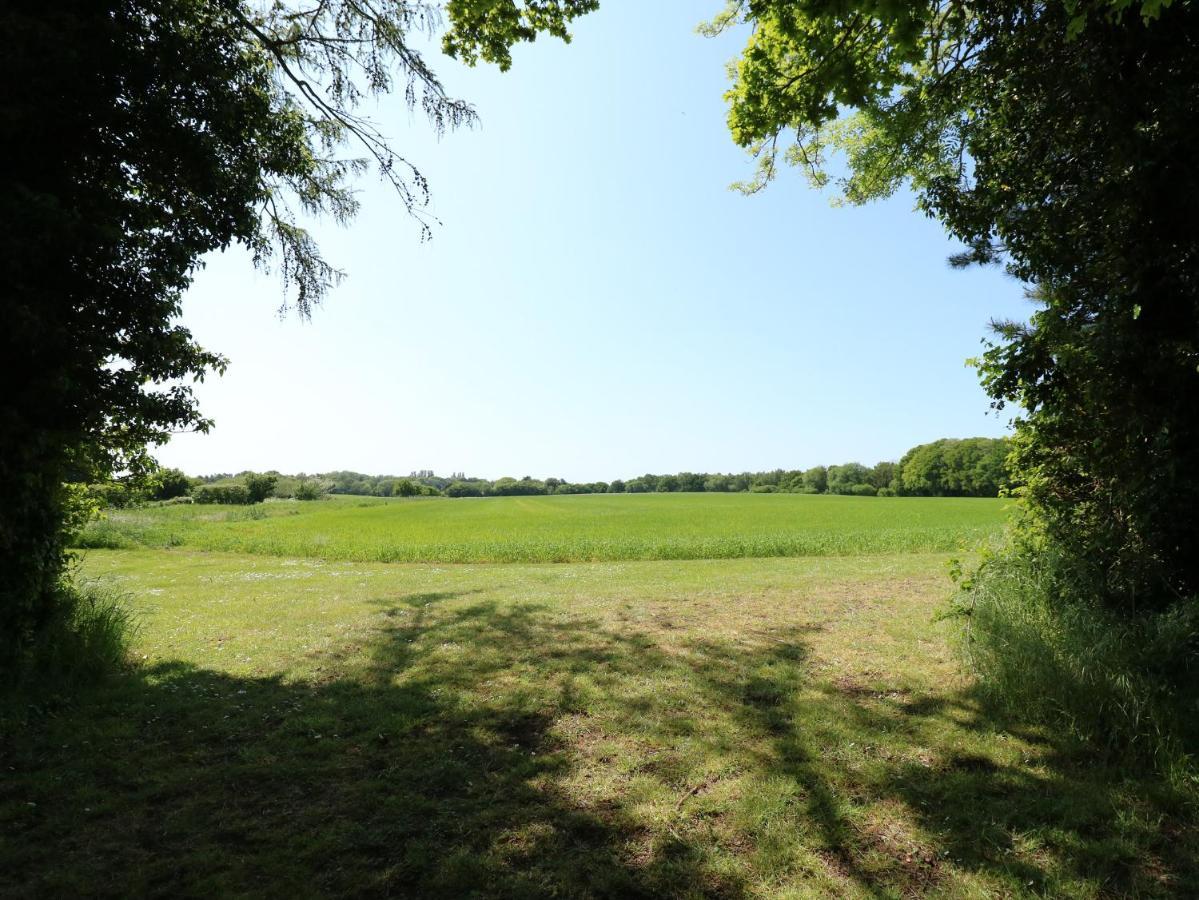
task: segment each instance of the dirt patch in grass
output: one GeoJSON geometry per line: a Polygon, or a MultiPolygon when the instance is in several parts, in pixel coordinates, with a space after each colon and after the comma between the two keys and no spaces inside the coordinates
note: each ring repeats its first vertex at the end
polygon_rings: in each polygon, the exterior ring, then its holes
{"type": "Polygon", "coordinates": [[[876,673],[864,673],[859,676],[844,675],[836,677],[832,683],[833,688],[840,694],[855,700],[886,700],[899,703],[905,703],[911,695],[911,691],[905,688],[895,688],[879,687],[875,684],[867,684],[863,678],[872,676],[876,673]]]}

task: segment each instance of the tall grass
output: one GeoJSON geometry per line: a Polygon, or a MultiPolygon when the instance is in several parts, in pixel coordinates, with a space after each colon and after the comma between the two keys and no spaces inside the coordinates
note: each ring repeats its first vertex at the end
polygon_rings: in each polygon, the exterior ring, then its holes
{"type": "Polygon", "coordinates": [[[861,498],[790,495],[665,494],[359,502],[342,499],[319,503],[272,503],[258,507],[178,506],[111,512],[106,519],[88,526],[77,540],[80,547],[114,549],[182,546],[205,550],[374,562],[555,562],[827,556],[951,551],[997,533],[1006,518],[1003,501],[982,499],[861,498]]]}
{"type": "Polygon", "coordinates": [[[1199,602],[1181,602],[1169,611],[1132,618],[1118,616],[1080,595],[1061,577],[1052,552],[1035,554],[1008,549],[990,557],[964,586],[957,602],[968,617],[962,646],[985,700],[1011,717],[1048,724],[1113,754],[1154,761],[1166,773],[1189,769],[1188,757],[1199,745],[1194,713],[1199,679],[1196,652],[1199,648],[1199,602]]]}
{"type": "Polygon", "coordinates": [[[58,590],[59,594],[52,617],[39,629],[28,651],[4,681],[15,698],[45,697],[68,694],[120,668],[126,661],[130,644],[136,630],[136,625],[123,596],[113,588],[95,583],[64,580],[58,590]]]}

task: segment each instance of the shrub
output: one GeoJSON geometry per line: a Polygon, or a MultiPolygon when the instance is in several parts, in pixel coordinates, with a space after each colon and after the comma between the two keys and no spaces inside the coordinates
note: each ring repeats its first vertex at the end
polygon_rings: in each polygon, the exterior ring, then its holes
{"type": "Polygon", "coordinates": [[[861,483],[848,486],[848,494],[855,496],[875,496],[878,492],[876,488],[870,484],[861,483]]]}
{"type": "Polygon", "coordinates": [[[206,484],[196,488],[192,495],[195,503],[204,504],[218,504],[245,505],[251,502],[249,493],[243,484],[206,484]]]}
{"type": "Polygon", "coordinates": [[[297,486],[294,493],[294,499],[302,501],[313,501],[321,499],[325,494],[324,488],[319,482],[309,481],[302,481],[297,486]]]}
{"type": "Polygon", "coordinates": [[[148,493],[151,499],[160,500],[170,500],[188,495],[192,489],[193,485],[192,480],[184,473],[178,469],[166,468],[158,471],[151,476],[148,487],[148,493]]]}
{"type": "Polygon", "coordinates": [[[102,507],[113,508],[124,508],[132,504],[135,500],[134,492],[124,483],[117,481],[110,481],[88,485],[88,491],[102,507]]]}
{"type": "Polygon", "coordinates": [[[1010,548],[988,558],[963,585],[956,602],[968,623],[963,633],[963,649],[971,668],[977,673],[982,698],[1000,712],[1049,725],[1114,752],[1152,760],[1166,770],[1196,748],[1199,734],[1191,709],[1199,684],[1199,668],[1192,665],[1199,645],[1199,601],[1182,602],[1165,612],[1125,618],[1080,593],[1066,576],[1060,561],[1051,551],[1010,548]]]}
{"type": "Polygon", "coordinates": [[[447,497],[478,497],[484,495],[480,485],[460,481],[456,481],[446,487],[444,492],[447,497]]]}
{"type": "Polygon", "coordinates": [[[90,683],[117,669],[126,661],[129,642],[135,631],[135,625],[122,596],[113,590],[93,583],[75,584],[64,580],[59,587],[53,617],[41,626],[18,663],[18,669],[7,678],[14,690],[14,696],[27,698],[31,692],[47,695],[70,690],[90,683]]]}
{"type": "Polygon", "coordinates": [[[272,495],[277,481],[277,476],[269,474],[258,474],[250,473],[245,478],[245,488],[249,503],[260,503],[272,495]]]}

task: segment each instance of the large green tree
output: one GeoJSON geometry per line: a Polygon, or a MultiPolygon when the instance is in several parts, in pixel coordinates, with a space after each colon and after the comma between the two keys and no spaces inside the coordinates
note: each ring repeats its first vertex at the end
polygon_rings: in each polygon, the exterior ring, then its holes
{"type": "Polygon", "coordinates": [[[970,438],[966,439],[943,439],[914,447],[905,454],[896,468],[895,478],[897,490],[903,494],[919,496],[996,496],[1009,486],[1005,462],[1011,450],[1011,443],[1008,439],[970,438]]]}
{"type": "Polygon", "coordinates": [[[761,189],[789,162],[848,202],[863,202],[911,185],[921,207],[967,246],[958,263],[998,263],[1031,287],[1032,321],[996,323],[997,339],[979,363],[995,405],[1020,404],[1016,459],[1038,533],[1058,547],[1091,592],[1116,609],[1144,611],[1199,592],[1199,172],[1193,161],[1199,115],[1199,17],[1188,1],[1076,0],[900,3],[889,0],[746,0],[734,3],[707,27],[710,32],[747,22],[754,28],[733,71],[729,118],[733,138],[758,157],[757,171],[743,189],[761,189]]]}
{"type": "MultiPolygon", "coordinates": [[[[411,37],[438,27],[441,12],[431,4],[393,0],[11,0],[0,6],[1,58],[0,134],[9,161],[0,200],[1,356],[7,376],[0,404],[0,669],[20,656],[55,611],[70,513],[66,484],[150,467],[147,451],[174,429],[206,429],[189,384],[225,366],[220,355],[199,346],[178,322],[180,300],[204,254],[239,243],[280,272],[289,289],[287,302],[305,317],[340,275],[321,255],[299,216],[324,214],[343,222],[357,210],[349,180],[372,164],[427,230],[421,211],[429,189],[422,174],[359,111],[361,99],[398,89],[441,130],[473,120],[470,105],[448,96],[411,37]]],[[[447,49],[507,63],[509,46],[543,31],[565,37],[569,19],[596,6],[595,0],[450,0],[447,49]]]]}

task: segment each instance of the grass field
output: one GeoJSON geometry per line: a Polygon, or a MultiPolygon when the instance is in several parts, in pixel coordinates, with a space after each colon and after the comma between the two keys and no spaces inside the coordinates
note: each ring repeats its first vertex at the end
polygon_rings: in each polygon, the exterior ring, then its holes
{"type": "Polygon", "coordinates": [[[550,562],[811,556],[956,551],[996,533],[1004,520],[1005,501],[984,499],[867,498],[781,494],[652,494],[405,500],[337,497],[323,502],[275,502],[252,507],[174,506],[109,512],[107,518],[90,526],[80,540],[81,546],[96,548],[175,547],[272,555],[383,562],[550,562]]]}
{"type": "MultiPolygon", "coordinates": [[[[194,545],[242,522],[196,521],[182,547],[87,551],[80,574],[124,590],[140,622],[133,667],[69,704],[51,701],[35,710],[0,709],[0,896],[538,897],[1042,897],[1191,896],[1199,893],[1194,795],[1147,776],[1138,779],[1053,734],[990,718],[952,648],[956,624],[938,619],[949,591],[946,552],[860,553],[797,558],[617,561],[551,564],[386,563],[204,551],[194,545]]],[[[361,533],[373,548],[387,518],[488,507],[457,503],[322,504],[278,524],[368,521],[361,533]]],[[[592,498],[552,498],[548,505],[500,504],[522,542],[555,510],[565,522],[583,520],[592,498]],[[524,530],[517,510],[534,510],[524,530]]],[[[821,511],[826,532],[861,533],[887,507],[865,502],[789,507],[821,511]]],[[[998,507],[947,504],[945,519],[969,531],[998,507]]],[[[937,503],[928,502],[914,528],[935,530],[937,503]]],[[[460,520],[444,527],[465,542],[469,536],[460,520]]]]}

